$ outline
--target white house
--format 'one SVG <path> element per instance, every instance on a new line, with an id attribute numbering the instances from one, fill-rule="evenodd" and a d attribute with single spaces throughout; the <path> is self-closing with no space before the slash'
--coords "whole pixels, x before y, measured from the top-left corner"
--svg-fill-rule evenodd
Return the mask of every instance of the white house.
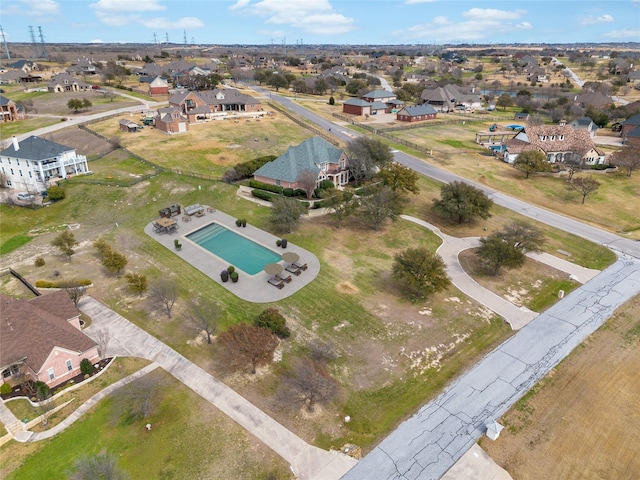
<path id="1" fill-rule="evenodd" d="M 14 135 L 11 145 L 0 152 L 0 171 L 2 175 L 3 186 L 8 188 L 36 192 L 46 190 L 50 182 L 71 175 L 82 173 L 89 171 L 86 156 L 80 155 L 72 148 L 34 136 L 29 137 L 19 142 Z"/>

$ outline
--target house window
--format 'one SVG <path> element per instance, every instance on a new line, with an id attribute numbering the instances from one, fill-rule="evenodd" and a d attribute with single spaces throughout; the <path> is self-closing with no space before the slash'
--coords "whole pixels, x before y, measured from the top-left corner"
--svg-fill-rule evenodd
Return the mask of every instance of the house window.
<path id="1" fill-rule="evenodd" d="M 8 164 L 11 165 L 11 159 L 8 159 Z"/>
<path id="2" fill-rule="evenodd" d="M 16 159 L 16 165 L 20 166 L 18 165 L 20 165 L 19 160 L 20 159 Z"/>
<path id="3" fill-rule="evenodd" d="M 54 370 L 53 368 L 49 368 L 47 372 L 49 379 L 51 380 L 55 379 L 55 375 Z"/>
<path id="4" fill-rule="evenodd" d="M 560 141 L 564 140 L 564 135 L 560 135 L 559 138 L 559 140 L 562 140 Z"/>
<path id="5" fill-rule="evenodd" d="M 23 176 L 22 171 L 23 170 L 19 170 L 19 175 L 22 177 Z"/>
<path id="6" fill-rule="evenodd" d="M 29 177 L 32 178 L 32 173 L 33 172 L 29 171 Z"/>
<path id="7" fill-rule="evenodd" d="M 68 359 L 66 362 L 67 370 L 69 371 L 73 371 L 72 360 Z"/>
<path id="8" fill-rule="evenodd" d="M 14 173 L 13 169 L 10 169 L 11 174 L 13 177 Z"/>
<path id="9" fill-rule="evenodd" d="M 18 374 L 19 370 L 19 366 L 17 365 L 13 365 L 9 367 L 2 371 L 2 376 L 3 378 L 7 378 Z"/>

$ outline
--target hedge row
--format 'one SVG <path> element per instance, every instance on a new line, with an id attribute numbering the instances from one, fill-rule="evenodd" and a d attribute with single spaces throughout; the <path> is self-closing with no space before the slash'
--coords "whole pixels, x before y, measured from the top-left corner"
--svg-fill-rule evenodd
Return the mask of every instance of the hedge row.
<path id="1" fill-rule="evenodd" d="M 252 191 L 252 195 L 257 198 L 271 202 L 274 197 L 278 197 L 279 195 L 269 192 L 262 190 L 257 189 L 253 189 Z"/>
<path id="2" fill-rule="evenodd" d="M 67 288 L 74 287 L 87 286 L 92 285 L 92 281 L 88 279 L 75 279 L 71 281 L 55 281 L 41 280 L 37 280 L 35 284 L 36 288 Z"/>
<path id="3" fill-rule="evenodd" d="M 251 188 L 263 190 L 279 194 L 282 194 L 283 190 L 283 187 L 275 185 L 269 184 L 255 180 L 250 180 L 249 185 Z"/>
<path id="4" fill-rule="evenodd" d="M 255 171 L 267 163 L 276 159 L 277 157 L 274 155 L 268 155 L 264 156 L 258 157 L 249 161 L 240 163 L 233 167 L 236 173 L 239 178 L 247 178 L 252 176 Z"/>

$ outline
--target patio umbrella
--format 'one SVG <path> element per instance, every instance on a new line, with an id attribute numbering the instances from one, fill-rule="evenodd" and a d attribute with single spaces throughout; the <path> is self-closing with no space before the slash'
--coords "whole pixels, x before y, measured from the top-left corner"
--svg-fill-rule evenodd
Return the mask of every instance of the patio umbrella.
<path id="1" fill-rule="evenodd" d="M 289 263 L 293 263 L 298 261 L 300 257 L 299 256 L 298 254 L 294 252 L 289 251 L 282 254 L 282 259 L 287 262 Z"/>
<path id="2" fill-rule="evenodd" d="M 267 274 L 272 275 L 274 276 L 279 274 L 283 271 L 283 267 L 281 264 L 277 263 L 269 263 L 264 266 L 264 270 Z"/>

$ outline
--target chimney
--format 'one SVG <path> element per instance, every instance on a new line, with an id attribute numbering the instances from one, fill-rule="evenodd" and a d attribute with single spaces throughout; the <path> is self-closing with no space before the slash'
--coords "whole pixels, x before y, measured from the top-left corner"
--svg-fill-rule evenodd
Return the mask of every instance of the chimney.
<path id="1" fill-rule="evenodd" d="M 15 135 L 13 136 L 12 137 L 12 143 L 15 150 L 16 151 L 18 151 L 20 147 L 19 148 L 19 143 Z"/>

